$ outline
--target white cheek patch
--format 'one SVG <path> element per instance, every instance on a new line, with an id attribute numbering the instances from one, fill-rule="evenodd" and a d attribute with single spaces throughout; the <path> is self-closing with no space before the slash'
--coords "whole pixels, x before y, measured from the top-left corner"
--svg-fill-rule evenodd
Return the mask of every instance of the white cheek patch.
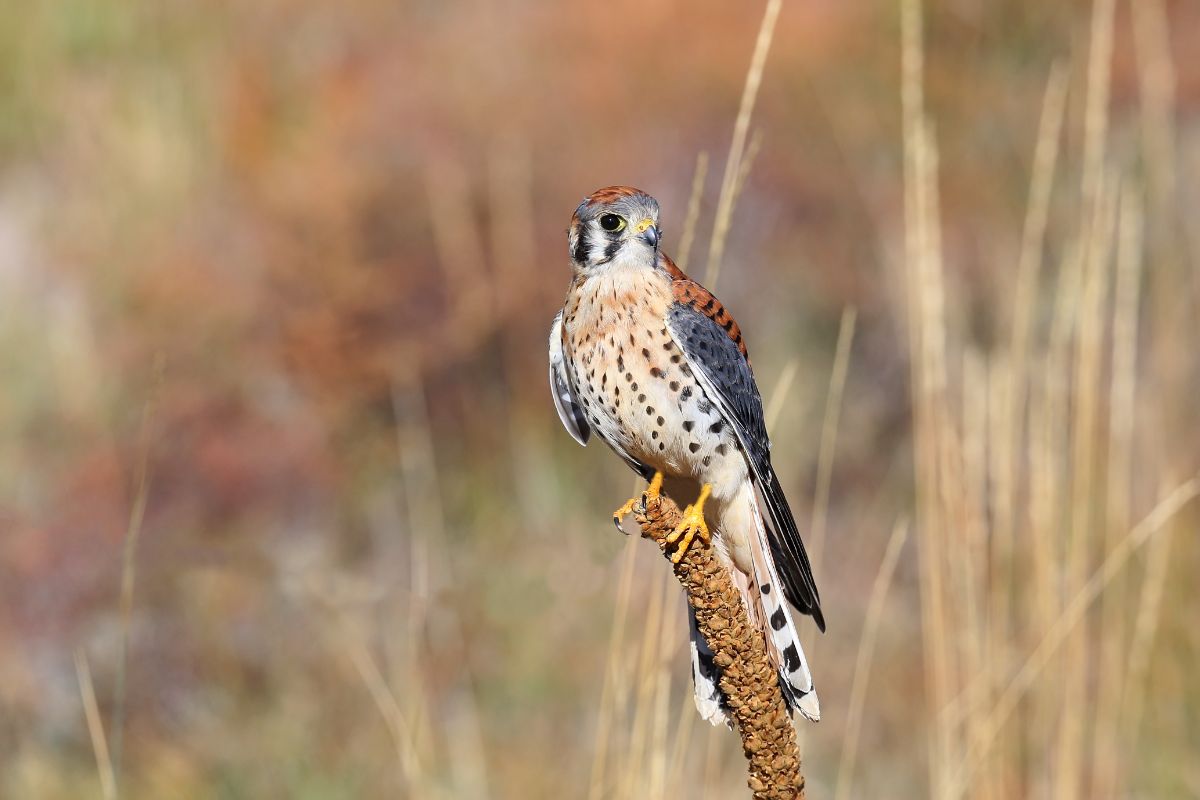
<path id="1" fill-rule="evenodd" d="M 605 233 L 598 229 L 593 231 L 589 238 L 590 252 L 590 262 L 594 264 L 610 261 L 612 257 L 616 253 L 610 253 L 608 249 L 611 244 L 613 244 Z"/>

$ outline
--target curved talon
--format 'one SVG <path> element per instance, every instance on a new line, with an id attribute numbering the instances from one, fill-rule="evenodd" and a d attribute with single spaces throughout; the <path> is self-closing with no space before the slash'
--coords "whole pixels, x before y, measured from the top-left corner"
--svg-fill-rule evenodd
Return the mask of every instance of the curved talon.
<path id="1" fill-rule="evenodd" d="M 710 542 L 711 535 L 704 518 L 703 507 L 711 492 L 711 484 L 704 484 L 695 504 L 689 505 L 685 510 L 681 522 L 665 540 L 668 546 L 678 544 L 677 548 L 670 558 L 673 564 L 678 564 L 689 550 L 694 540 L 698 536 L 706 543 Z"/>
<path id="2" fill-rule="evenodd" d="M 661 472 L 656 471 L 646 490 L 639 496 L 633 497 L 628 500 L 620 507 L 613 512 L 613 523 L 618 530 L 624 533 L 621 523 L 622 518 L 632 512 L 640 502 L 644 506 L 648 498 L 657 497 L 660 493 L 664 477 Z"/>
<path id="3" fill-rule="evenodd" d="M 637 500 L 636 498 L 630 498 L 620 507 L 614 511 L 612 517 L 614 526 L 623 533 L 625 532 L 621 524 L 623 517 L 632 512 Z"/>

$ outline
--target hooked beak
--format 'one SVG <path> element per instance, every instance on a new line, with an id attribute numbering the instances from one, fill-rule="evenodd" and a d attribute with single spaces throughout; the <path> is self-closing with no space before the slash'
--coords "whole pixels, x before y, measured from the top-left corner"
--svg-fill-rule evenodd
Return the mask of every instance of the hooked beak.
<path id="1" fill-rule="evenodd" d="M 651 219 L 647 218 L 638 223 L 635 227 L 635 232 L 647 243 L 653 248 L 657 249 L 659 241 L 659 231 Z"/>

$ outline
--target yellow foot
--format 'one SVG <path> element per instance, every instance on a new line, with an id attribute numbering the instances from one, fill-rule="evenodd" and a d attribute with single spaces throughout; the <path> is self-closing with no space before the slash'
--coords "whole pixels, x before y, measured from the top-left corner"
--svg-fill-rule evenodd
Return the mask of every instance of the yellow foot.
<path id="1" fill-rule="evenodd" d="M 710 540 L 710 532 L 705 522 L 703 508 L 705 502 L 711 494 L 711 484 L 704 484 L 695 503 L 687 507 L 684 512 L 682 521 L 666 539 L 668 546 L 679 543 L 671 558 L 672 563 L 678 564 L 686 554 L 697 535 L 707 544 Z"/>
<path id="2" fill-rule="evenodd" d="M 663 481 L 663 474 L 656 471 L 649 485 L 644 493 L 639 496 L 632 497 L 613 513 L 613 521 L 618 530 L 623 530 L 621 527 L 621 521 L 623 517 L 632 512 L 639 502 L 644 502 L 646 498 L 656 497 L 660 494 Z"/>

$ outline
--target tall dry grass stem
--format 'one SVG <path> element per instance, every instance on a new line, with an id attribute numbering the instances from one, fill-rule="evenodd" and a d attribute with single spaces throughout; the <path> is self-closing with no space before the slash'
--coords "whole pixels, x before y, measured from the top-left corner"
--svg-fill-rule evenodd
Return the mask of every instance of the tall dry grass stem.
<path id="1" fill-rule="evenodd" d="M 646 763 L 650 742 L 650 722 L 653 712 L 653 682 L 659 654 L 657 645 L 663 638 L 666 601 L 662 587 L 654 587 L 650 595 L 650 603 L 642 619 L 642 640 L 635 668 L 630 676 L 631 684 L 629 688 L 634 703 L 632 723 L 630 727 L 629 747 L 625 754 L 626 758 L 620 773 L 622 779 L 618 798 L 631 800 L 643 795 L 645 789 Z"/>
<path id="2" fill-rule="evenodd" d="M 119 650 L 117 659 L 113 701 L 112 738 L 112 768 L 115 788 L 119 791 L 122 770 L 125 721 L 127 710 L 127 682 L 130 642 L 132 634 L 137 548 L 141 537 L 150 483 L 150 456 L 155 408 L 164 378 L 165 361 L 161 354 L 155 357 L 153 384 L 149 398 L 144 405 L 139 430 L 137 463 L 135 469 L 135 492 L 122 548 L 119 606 L 120 624 Z"/>
<path id="3" fill-rule="evenodd" d="M 1070 539 L 1067 552 L 1065 590 L 1069 596 L 1078 592 L 1083 582 L 1089 554 L 1094 548 L 1095 453 L 1102 363 L 1101 353 L 1108 282 L 1108 260 L 1116 191 L 1105 165 L 1107 148 L 1114 0 L 1096 0 L 1093 6 L 1085 102 L 1080 231 L 1080 246 L 1084 249 L 1082 290 L 1077 328 L 1074 388 L 1075 403 L 1071 415 L 1071 437 Z M 1080 676 L 1078 680 L 1065 682 L 1061 696 L 1054 793 L 1057 798 L 1079 796 L 1084 758 L 1084 733 L 1090 713 L 1086 689 L 1089 660 L 1086 624 L 1077 627 L 1065 645 L 1062 663 L 1063 674 Z"/>
<path id="4" fill-rule="evenodd" d="M 993 358 L 993 385 L 998 395 L 991 410 L 996 421 L 992 437 L 994 522 L 991 547 L 993 571 L 989 604 L 990 626 L 988 667 L 985 673 L 969 684 L 967 701 L 957 709 L 969 714 L 992 696 L 1013 642 L 1013 620 L 1029 609 L 1020 607 L 1021 600 L 1015 580 L 1020 553 L 1026 552 L 1027 543 L 1017 540 L 1019 524 L 1025 517 L 1024 497 L 1030 497 L 1033 523 L 1042 518 L 1037 512 L 1047 507 L 1035 502 L 1045 495 L 1029 482 L 1039 452 L 1027 453 L 1027 426 L 1037 429 L 1029 415 L 1030 389 L 1028 379 L 1044 260 L 1044 251 L 1055 177 L 1058 166 L 1069 85 L 1066 65 L 1055 62 L 1046 80 L 1033 158 L 1014 289 L 1008 352 Z M 1042 603 L 1042 618 L 1049 618 L 1049 559 L 1037 559 L 1031 596 Z M 1034 553 L 1044 553 L 1048 541 L 1038 536 L 1033 545 Z"/>
<path id="5" fill-rule="evenodd" d="M 947 418 L 946 402 L 945 326 L 940 251 L 940 228 L 937 216 L 937 156 L 924 106 L 924 58 L 921 4 L 916 0 L 900 1 L 901 30 L 901 96 L 904 149 L 906 283 L 908 287 L 908 323 L 911 352 L 917 506 L 917 522 L 922 628 L 927 699 L 932 724 L 928 749 L 932 796 L 938 800 L 950 796 L 954 732 L 943 715 L 952 693 L 952 621 L 947 602 L 945 560 L 953 558 L 947 551 L 959 544 L 945 533 L 952 523 L 941 500 L 957 493 L 946 485 L 958 472 L 946 461 L 954 431 L 941 422 Z"/>
<path id="6" fill-rule="evenodd" d="M 630 538 L 626 543 L 618 580 L 616 605 L 614 613 L 614 621 L 608 644 L 605 674 L 602 686 L 593 747 L 593 755 L 588 794 L 589 800 L 600 800 L 605 794 L 610 741 L 618 706 L 615 699 L 619 671 L 622 665 L 621 655 L 623 650 L 626 622 L 629 612 L 637 553 L 636 540 Z"/>
<path id="7" fill-rule="evenodd" d="M 767 431 L 772 431 L 777 423 L 785 405 L 787 396 L 792 387 L 799 368 L 799 357 L 792 356 L 781 371 L 768 401 L 764 416 Z"/>
<path id="8" fill-rule="evenodd" d="M 680 242 L 677 252 L 676 262 L 680 269 L 686 272 L 695 239 L 695 234 L 701 210 L 705 182 L 708 170 L 709 160 L 707 152 L 702 151 L 697 156 Z"/>
<path id="9" fill-rule="evenodd" d="M 101 795 L 106 800 L 112 800 L 117 797 L 117 785 L 103 724 L 87 659 L 82 650 L 76 649 L 74 656 L 77 677 L 87 725 L 101 785 Z"/>
<path id="10" fill-rule="evenodd" d="M 858 311 L 852 307 L 846 307 L 841 315 L 834 359 L 828 387 L 818 455 L 817 479 L 811 524 L 811 561 L 816 577 L 819 581 L 826 535 L 827 521 L 833 468 L 842 407 L 842 400 L 848 373 Z"/>
<path id="11" fill-rule="evenodd" d="M 743 180 L 741 170 L 751 118 L 783 0 L 768 0 L 756 41 L 750 65 L 747 72 L 724 172 L 714 223 L 704 283 L 710 290 L 714 289 L 721 267 L 721 263 L 738 191 L 739 178 Z"/>
<path id="12" fill-rule="evenodd" d="M 731 206 L 731 214 L 742 194 L 762 145 L 763 135 L 761 129 L 756 129 L 750 137 L 740 164 L 734 186 L 733 202 Z"/>
<path id="13" fill-rule="evenodd" d="M 414 745 L 416 737 L 396 696 L 367 647 L 351 630 L 351 626 L 343 622 L 343 638 L 340 648 L 347 655 L 368 691 L 391 735 L 401 773 L 403 784 L 409 792 L 419 792 L 423 780 L 424 768 Z"/>
<path id="14" fill-rule="evenodd" d="M 687 754 L 697 719 L 699 719 L 691 692 L 684 691 L 684 695 L 680 700 L 673 747 L 669 762 L 670 770 L 667 780 L 667 787 L 677 787 L 682 785 L 683 775 L 687 759 Z"/>
<path id="15" fill-rule="evenodd" d="M 903 545 L 907 538 L 908 526 L 907 521 L 900 521 L 894 527 L 873 585 L 864 626 L 856 657 L 851 689 L 847 705 L 847 724 L 836 781 L 835 800 L 845 800 L 853 796 L 853 776 L 861 730 L 866 695 L 879 627 L 887 597 Z"/>
<path id="16" fill-rule="evenodd" d="M 1119 746 L 1127 751 L 1133 751 L 1138 741 L 1154 644 L 1160 621 L 1165 587 L 1170 564 L 1174 524 L 1168 523 L 1165 531 L 1151 543 L 1139 598 L 1136 616 L 1119 703 L 1119 712 L 1115 728 L 1121 738 Z M 1096 786 L 1097 793 L 1106 792 L 1107 796 L 1120 797 L 1126 794 L 1124 789 L 1129 763 L 1118 758 L 1115 750 L 1106 753 L 1109 758 L 1110 770 L 1103 775 L 1103 782 Z"/>
<path id="17" fill-rule="evenodd" d="M 1103 525 L 1103 548 L 1107 553 L 1117 545 L 1120 536 L 1131 524 L 1137 378 L 1138 312 L 1141 278 L 1141 205 L 1136 191 L 1126 188 L 1121 195 L 1116 255 L 1116 271 L 1112 318 L 1112 349 L 1110 364 L 1108 439 L 1106 444 L 1107 478 L 1105 483 L 1106 519 Z M 1126 609 L 1130 607 L 1128 578 L 1115 580 L 1102 599 L 1099 620 L 1100 630 L 1105 633 L 1097 663 L 1097 696 L 1106 699 L 1123 697 L 1126 677 L 1124 652 L 1127 646 Z M 1123 736 L 1120 719 L 1122 704 L 1118 702 L 1102 702 L 1097 708 L 1092 740 L 1092 790 L 1099 796 L 1113 796 Z"/>

